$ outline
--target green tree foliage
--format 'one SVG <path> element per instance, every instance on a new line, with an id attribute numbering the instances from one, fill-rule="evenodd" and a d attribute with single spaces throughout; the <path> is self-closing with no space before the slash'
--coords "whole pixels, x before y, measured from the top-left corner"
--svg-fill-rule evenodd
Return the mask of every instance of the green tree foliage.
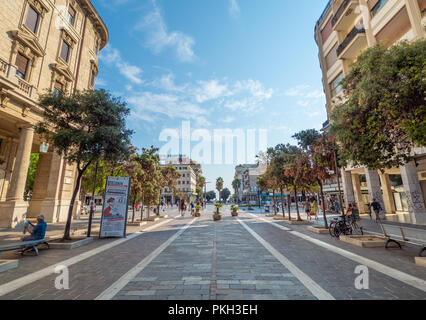
<path id="1" fill-rule="evenodd" d="M 352 161 L 352 165 L 362 165 L 374 169 L 380 169 L 403 165 L 411 159 L 411 153 L 413 146 L 426 146 L 426 108 L 424 99 L 426 90 L 426 39 L 410 43 L 405 42 L 386 48 L 380 45 L 367 49 L 358 57 L 349 74 L 343 79 L 342 84 L 346 100 L 340 105 L 335 107 L 331 115 L 332 127 L 342 148 L 342 155 L 345 160 Z"/>
<path id="2" fill-rule="evenodd" d="M 221 192 L 220 195 L 221 199 L 226 202 L 231 194 L 230 190 L 228 188 L 224 188 Z"/>
<path id="3" fill-rule="evenodd" d="M 241 186 L 241 180 L 240 180 L 236 178 L 235 178 L 232 183 L 232 186 L 234 190 L 236 200 L 237 198 L 238 200 L 238 191 Z"/>
<path id="4" fill-rule="evenodd" d="M 63 238 L 70 239 L 70 232 L 71 222 L 74 205 L 80 186 L 82 176 L 88 167 L 102 157 L 107 161 L 129 156 L 129 140 L 132 132 L 126 128 L 125 117 L 130 113 L 125 103 L 119 98 L 114 97 L 104 90 L 94 90 L 96 91 L 78 92 L 69 96 L 62 93 L 41 95 L 39 104 L 43 110 L 43 121 L 37 124 L 36 132 L 51 143 L 57 152 L 65 157 L 69 163 L 75 163 L 77 167 L 77 173 L 75 186 L 72 196 Z"/>
<path id="5" fill-rule="evenodd" d="M 29 165 L 27 177 L 25 189 L 25 194 L 29 195 L 32 193 L 34 186 L 35 179 L 39 160 L 39 153 L 35 153 L 30 155 L 30 163 Z"/>
<path id="6" fill-rule="evenodd" d="M 212 191 L 210 191 L 206 193 L 206 197 L 207 201 L 208 201 L 212 200 L 216 198 L 216 193 L 213 189 Z"/>
<path id="7" fill-rule="evenodd" d="M 219 198 L 220 200 L 220 195 L 223 188 L 224 182 L 223 178 L 222 177 L 218 177 L 216 181 L 216 190 L 218 190 L 219 194 Z"/>

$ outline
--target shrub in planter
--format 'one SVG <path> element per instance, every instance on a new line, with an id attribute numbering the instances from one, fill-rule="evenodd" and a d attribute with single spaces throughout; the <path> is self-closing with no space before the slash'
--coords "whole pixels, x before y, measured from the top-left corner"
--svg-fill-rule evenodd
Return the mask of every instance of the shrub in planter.
<path id="1" fill-rule="evenodd" d="M 215 205 L 216 209 L 216 213 L 213 216 L 214 221 L 218 221 L 222 219 L 222 217 L 220 211 L 219 211 L 222 206 L 222 204 L 220 203 L 216 203 Z"/>
<path id="2" fill-rule="evenodd" d="M 253 210 L 254 210 L 252 206 L 250 204 L 248 207 L 248 210 L 252 211 Z"/>
<path id="3" fill-rule="evenodd" d="M 231 215 L 234 217 L 238 216 L 239 207 L 235 205 L 232 205 L 231 208 Z"/>
<path id="4" fill-rule="evenodd" d="M 195 217 L 200 217 L 201 215 L 200 211 L 201 207 L 200 205 L 196 205 L 195 208 L 196 209 L 195 213 Z"/>

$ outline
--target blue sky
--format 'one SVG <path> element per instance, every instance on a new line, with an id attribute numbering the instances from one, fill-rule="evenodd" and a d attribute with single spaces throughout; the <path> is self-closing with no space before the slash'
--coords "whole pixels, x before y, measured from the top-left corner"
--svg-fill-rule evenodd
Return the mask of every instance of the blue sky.
<path id="1" fill-rule="evenodd" d="M 138 148 L 153 146 L 162 147 L 167 143 L 160 140 L 160 133 L 181 128 L 183 121 L 190 121 L 191 130 L 203 129 L 212 135 L 215 129 L 241 129 L 244 133 L 248 130 L 266 130 L 268 147 L 281 143 L 295 143 L 291 136 L 300 130 L 312 128 L 320 129 L 327 117 L 316 44 L 313 35 L 315 24 L 328 0 L 291 1 L 284 0 L 91 0 L 109 28 L 110 38 L 108 46 L 100 53 L 97 88 L 104 88 L 126 100 L 132 112 L 127 125 L 135 131 L 132 141 Z M 239 163 L 235 154 L 233 164 L 203 164 L 203 170 L 207 180 L 212 182 L 207 189 L 213 189 L 216 178 L 221 175 L 230 189 L 235 165 Z M 256 150 L 265 144 L 256 142 Z M 191 142 L 192 149 L 198 142 Z M 254 161 L 248 154 L 247 161 Z"/>

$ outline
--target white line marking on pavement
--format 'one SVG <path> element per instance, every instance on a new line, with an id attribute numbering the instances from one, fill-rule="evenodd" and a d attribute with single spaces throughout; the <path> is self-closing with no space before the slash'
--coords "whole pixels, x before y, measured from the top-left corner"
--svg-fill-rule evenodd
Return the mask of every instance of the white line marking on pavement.
<path id="1" fill-rule="evenodd" d="M 0 297 L 14 291 L 20 288 L 50 275 L 54 273 L 57 266 L 66 266 L 68 267 L 109 249 L 119 245 L 137 237 L 141 235 L 145 232 L 150 231 L 163 225 L 175 219 L 169 219 L 155 225 L 149 227 L 139 232 L 131 234 L 126 238 L 120 239 L 99 247 L 89 251 L 83 253 L 71 258 L 55 264 L 20 278 L 14 280 L 4 284 L 0 286 Z"/>
<path id="2" fill-rule="evenodd" d="M 326 291 L 307 275 L 296 266 L 287 258 L 280 253 L 254 231 L 243 222 L 239 219 L 236 220 L 257 240 L 285 267 L 311 292 L 317 299 L 322 300 L 336 300 L 331 294 Z"/>
<path id="3" fill-rule="evenodd" d="M 426 281 L 382 264 L 367 258 L 361 256 L 327 243 L 304 234 L 297 231 L 287 231 L 291 234 L 310 242 L 322 247 L 330 251 L 345 257 L 351 260 L 361 264 L 369 267 L 377 271 L 402 282 L 403 282 L 420 290 L 426 292 Z M 270 224 L 280 229 L 284 230 L 288 229 L 276 223 L 256 216 L 255 214 L 248 213 L 257 219 L 265 221 Z"/>
<path id="4" fill-rule="evenodd" d="M 182 229 L 177 232 L 158 248 L 152 252 L 133 268 L 126 273 L 118 280 L 108 288 L 95 298 L 95 300 L 111 300 L 120 291 L 133 279 L 141 272 L 160 254 L 174 241 L 191 225 L 198 219 L 194 218 Z"/>

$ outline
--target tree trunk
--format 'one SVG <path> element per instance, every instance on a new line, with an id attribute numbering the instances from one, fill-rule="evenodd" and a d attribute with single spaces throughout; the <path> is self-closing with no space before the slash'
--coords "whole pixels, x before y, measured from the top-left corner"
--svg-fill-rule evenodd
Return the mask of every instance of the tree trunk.
<path id="1" fill-rule="evenodd" d="M 142 193 L 142 197 L 141 212 L 141 221 L 143 221 L 144 206 L 144 192 Z"/>
<path id="2" fill-rule="evenodd" d="M 282 208 L 283 218 L 285 218 L 285 211 L 284 198 L 283 191 L 281 187 L 280 191 L 281 199 L 281 204 Z"/>
<path id="3" fill-rule="evenodd" d="M 291 193 L 288 194 L 288 199 L 287 206 L 289 217 L 289 221 L 291 221 Z"/>
<path id="4" fill-rule="evenodd" d="M 323 186 L 321 181 L 319 180 L 318 179 L 318 183 L 320 187 L 321 201 L 321 205 L 323 213 L 324 224 L 325 228 L 329 229 L 328 228 L 328 224 L 326 215 L 325 204 L 325 199 L 323 191 Z"/>
<path id="5" fill-rule="evenodd" d="M 75 201 L 77 197 L 78 192 L 80 188 L 80 184 L 82 175 L 83 175 L 83 171 L 80 171 L 80 169 L 78 169 L 78 173 L 75 187 L 73 192 L 69 209 L 68 214 L 67 220 L 64 232 L 63 240 L 71 240 L 70 234 L 70 230 L 72 217 L 74 206 Z"/>
<path id="6" fill-rule="evenodd" d="M 297 190 L 296 186 L 294 186 L 294 191 L 295 199 L 296 207 L 297 217 L 297 221 L 302 221 L 301 217 L 300 216 L 299 207 L 298 205 Z"/>
<path id="7" fill-rule="evenodd" d="M 135 213 L 136 197 L 136 195 L 134 195 L 134 199 L 132 203 L 133 209 L 132 207 L 133 211 L 132 218 L 132 223 L 134 223 Z"/>
<path id="8" fill-rule="evenodd" d="M 81 192 L 82 202 L 81 200 L 80 212 L 81 212 L 85 211 L 82 209 L 84 209 L 85 199 L 87 192 L 86 190 L 82 190 Z"/>

